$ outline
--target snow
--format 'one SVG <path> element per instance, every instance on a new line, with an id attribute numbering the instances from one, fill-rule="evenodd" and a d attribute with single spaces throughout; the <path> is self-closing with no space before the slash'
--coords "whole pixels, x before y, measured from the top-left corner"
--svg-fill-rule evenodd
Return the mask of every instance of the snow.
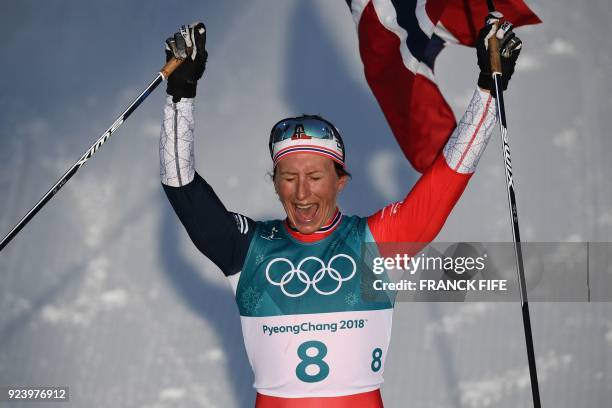
<path id="1" fill-rule="evenodd" d="M 128 300 L 128 295 L 126 291 L 122 289 L 116 289 L 108 291 L 101 294 L 100 299 L 104 306 L 110 309 L 120 308 L 125 307 Z"/>
<path id="2" fill-rule="evenodd" d="M 522 52 L 520 57 L 516 65 L 515 70 L 521 72 L 525 72 L 538 71 L 542 69 L 543 65 L 541 61 L 536 57 L 526 52 Z"/>
<path id="3" fill-rule="evenodd" d="M 426 330 L 431 334 L 441 333 L 448 334 L 452 334 L 460 330 L 464 330 L 468 327 L 475 324 L 480 319 L 493 311 L 496 306 L 492 304 L 480 303 L 471 303 L 469 304 L 460 304 L 453 312 L 443 316 L 438 322 L 432 322 L 426 326 Z"/>
<path id="4" fill-rule="evenodd" d="M 205 358 L 212 361 L 216 361 L 220 360 L 224 358 L 224 354 L 223 350 L 218 348 L 215 348 L 210 350 L 205 353 Z"/>
<path id="5" fill-rule="evenodd" d="M 548 49 L 548 53 L 552 55 L 567 56 L 572 56 L 576 54 L 574 45 L 569 42 L 565 40 L 560 38 L 555 38 L 551 43 Z"/>
<path id="6" fill-rule="evenodd" d="M 396 167 L 400 165 L 400 160 L 403 160 L 403 156 L 400 156 L 397 151 L 387 150 L 373 152 L 367 164 L 369 175 L 375 187 L 380 195 L 388 202 L 395 201 L 403 198 L 402 195 L 403 189 L 398 179 L 394 176 Z"/>
<path id="7" fill-rule="evenodd" d="M 559 134 L 554 137 L 552 141 L 554 145 L 564 150 L 564 152 L 569 154 L 573 152 L 579 139 L 578 132 L 572 128 L 562 130 Z"/>
<path id="8" fill-rule="evenodd" d="M 461 395 L 461 401 L 466 407 L 475 408 L 498 406 L 505 396 L 517 392 L 530 392 L 530 377 L 528 369 L 520 369 L 514 368 L 505 371 L 499 375 L 494 375 L 486 379 L 480 380 L 460 382 L 459 387 Z M 539 381 L 541 384 L 547 381 L 549 376 L 556 371 L 567 368 L 572 362 L 572 356 L 568 354 L 564 355 L 558 355 L 551 351 L 544 357 L 537 359 Z"/>
<path id="9" fill-rule="evenodd" d="M 168 388 L 164 389 L 159 392 L 159 396 L 160 400 L 170 400 L 175 401 L 180 400 L 184 398 L 186 393 L 186 390 L 182 388 Z"/>

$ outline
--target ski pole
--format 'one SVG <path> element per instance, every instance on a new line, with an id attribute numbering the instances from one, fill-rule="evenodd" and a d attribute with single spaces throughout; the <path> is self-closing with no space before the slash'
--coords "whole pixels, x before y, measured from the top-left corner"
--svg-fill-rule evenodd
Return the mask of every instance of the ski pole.
<path id="1" fill-rule="evenodd" d="M 169 77 L 175 69 L 179 67 L 184 60 L 173 58 L 167 62 L 154 79 L 145 89 L 127 108 L 81 157 L 71 168 L 64 173 L 61 177 L 47 192 L 12 229 L 0 242 L 0 252 L 40 210 L 68 181 L 96 152 L 112 135 L 122 124 L 139 106 L 159 84 Z"/>
<path id="2" fill-rule="evenodd" d="M 515 253 L 515 259 L 520 291 L 522 314 L 532 393 L 534 408 L 541 408 L 535 355 L 528 302 L 519 227 L 515 188 L 512 173 L 510 150 L 508 140 L 506 116 L 503 95 L 501 62 L 497 37 L 493 34 L 488 43 L 492 76 L 494 81 L 497 104 L 497 115 L 500 126 L 501 138 L 510 214 Z M 489 12 L 496 11 L 492 0 L 487 0 Z"/>

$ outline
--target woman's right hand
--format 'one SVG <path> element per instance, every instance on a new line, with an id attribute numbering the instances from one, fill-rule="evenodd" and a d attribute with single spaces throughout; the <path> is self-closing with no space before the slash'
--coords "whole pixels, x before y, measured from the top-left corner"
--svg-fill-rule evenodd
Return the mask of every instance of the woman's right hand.
<path id="1" fill-rule="evenodd" d="M 191 24 L 182 26 L 180 30 L 166 40 L 166 62 L 173 58 L 185 60 L 168 78 L 167 88 L 166 92 L 173 97 L 173 102 L 178 102 L 182 98 L 194 98 L 196 95 L 197 81 L 201 78 L 204 72 L 208 55 L 205 48 L 206 42 L 206 26 L 201 22 L 196 22 Z"/>

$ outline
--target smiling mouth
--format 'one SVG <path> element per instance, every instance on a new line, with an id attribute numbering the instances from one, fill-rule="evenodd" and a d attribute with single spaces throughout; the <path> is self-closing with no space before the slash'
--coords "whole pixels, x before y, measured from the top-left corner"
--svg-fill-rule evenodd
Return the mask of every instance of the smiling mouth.
<path id="1" fill-rule="evenodd" d="M 313 221 L 317 213 L 319 208 L 319 204 L 312 204 L 302 205 L 294 204 L 295 213 L 296 217 L 296 221 L 300 223 L 300 224 L 309 223 Z"/>

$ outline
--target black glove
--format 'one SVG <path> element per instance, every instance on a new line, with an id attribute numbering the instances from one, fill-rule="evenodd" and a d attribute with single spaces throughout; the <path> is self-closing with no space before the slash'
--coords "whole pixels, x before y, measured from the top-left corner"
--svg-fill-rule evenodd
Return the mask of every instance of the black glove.
<path id="1" fill-rule="evenodd" d="M 480 74 L 478 80 L 478 87 L 490 90 L 495 97 L 495 85 L 492 76 L 490 64 L 490 58 L 488 50 L 488 41 L 491 36 L 496 35 L 499 41 L 502 70 L 502 89 L 506 90 L 510 79 L 514 72 L 516 62 L 522 48 L 522 42 L 512 31 L 513 27 L 511 23 L 506 21 L 498 28 L 497 32 L 494 31 L 493 23 L 497 22 L 504 16 L 498 12 L 493 12 L 486 17 L 486 24 L 480 31 L 478 36 L 476 45 L 477 51 L 478 65 L 480 69 Z"/>
<path id="2" fill-rule="evenodd" d="M 201 78 L 205 69 L 208 54 L 205 48 L 206 40 L 206 28 L 203 23 L 200 22 L 187 25 L 183 25 L 180 30 L 171 37 L 166 40 L 166 62 L 174 57 L 185 60 L 168 78 L 166 92 L 173 97 L 173 102 L 178 102 L 182 98 L 194 98 L 196 94 L 197 81 Z"/>

